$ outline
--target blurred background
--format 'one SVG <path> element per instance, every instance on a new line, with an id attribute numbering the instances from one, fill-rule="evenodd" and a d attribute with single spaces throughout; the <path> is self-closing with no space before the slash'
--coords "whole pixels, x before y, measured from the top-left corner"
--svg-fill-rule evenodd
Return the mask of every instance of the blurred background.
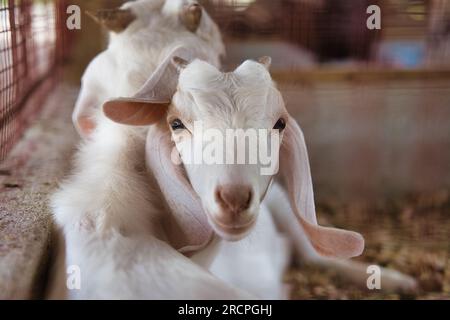
<path id="1" fill-rule="evenodd" d="M 417 278 L 422 289 L 414 295 L 391 295 L 359 290 L 340 283 L 336 275 L 305 269 L 291 271 L 285 279 L 294 285 L 293 298 L 349 299 L 354 298 L 403 298 L 450 299 L 450 0 L 207 0 L 200 1 L 221 29 L 227 49 L 224 68 L 231 69 L 246 59 L 267 55 L 273 58 L 272 73 L 282 92 L 289 110 L 302 126 L 308 146 L 317 201 L 319 219 L 324 223 L 356 230 L 364 234 L 368 246 L 360 260 L 398 269 Z M 6 159 L 24 132 L 39 116 L 42 107 L 56 90 L 77 91 L 84 69 L 94 56 L 106 47 L 107 41 L 106 33 L 85 15 L 83 11 L 117 7 L 125 1 L 116 0 L 73 1 L 15 0 L 0 0 L 0 160 Z M 65 29 L 66 9 L 71 4 L 79 5 L 82 13 L 82 30 Z M 366 27 L 367 7 L 374 4 L 381 8 L 381 30 L 370 30 Z M 0 188 L 3 192 L 12 186 L 9 170 L 0 164 L 0 174 L 8 177 Z"/>

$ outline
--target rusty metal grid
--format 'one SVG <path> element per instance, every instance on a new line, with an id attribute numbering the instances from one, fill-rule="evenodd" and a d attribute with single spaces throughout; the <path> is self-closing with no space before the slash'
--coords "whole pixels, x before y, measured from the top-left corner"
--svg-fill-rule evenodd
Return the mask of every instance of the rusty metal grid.
<path id="1" fill-rule="evenodd" d="M 60 28 L 62 11 L 62 1 L 0 0 L 0 161 L 4 159 L 29 123 L 38 112 L 40 104 L 45 95 L 41 91 L 38 96 L 34 95 L 37 87 L 45 80 L 56 74 L 55 67 L 61 60 L 64 53 L 63 47 L 64 43 L 64 28 Z"/>

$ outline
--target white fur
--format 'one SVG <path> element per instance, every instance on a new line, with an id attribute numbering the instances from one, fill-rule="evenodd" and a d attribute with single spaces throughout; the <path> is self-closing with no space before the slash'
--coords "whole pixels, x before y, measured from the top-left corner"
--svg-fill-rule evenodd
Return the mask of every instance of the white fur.
<path id="1" fill-rule="evenodd" d="M 176 16 L 183 0 L 141 0 L 123 5 L 132 9 L 138 17 L 123 33 L 111 34 L 109 48 L 93 60 L 83 77 L 82 88 L 74 113 L 74 123 L 82 116 L 93 118 L 97 128 L 82 144 L 75 161 L 73 174 L 66 179 L 52 199 L 55 220 L 65 239 L 65 265 L 59 265 L 59 274 L 65 273 L 65 266 L 76 265 L 82 269 L 81 290 L 67 292 L 68 298 L 207 299 L 212 298 L 231 299 L 256 297 L 277 299 L 287 297 L 281 279 L 289 261 L 290 246 L 286 237 L 280 234 L 273 221 L 293 239 L 295 251 L 313 261 L 314 251 L 299 227 L 292 231 L 292 220 L 282 217 L 293 212 L 288 208 L 280 214 L 281 203 L 288 201 L 282 197 L 269 197 L 263 204 L 255 203 L 252 212 L 259 215 L 256 225 L 247 237 L 234 244 L 216 238 L 208 247 L 188 259 L 169 246 L 161 222 L 169 214 L 153 175 L 145 169 L 145 143 L 147 128 L 128 127 L 116 124 L 105 118 L 98 108 L 109 98 L 133 96 L 157 67 L 175 47 L 182 46 L 192 50 L 197 57 L 209 63 L 197 60 L 181 76 L 174 104 L 186 117 L 205 120 L 209 125 L 220 128 L 229 125 L 239 127 L 270 128 L 284 111 L 282 100 L 265 67 L 255 62 L 246 62 L 232 74 L 221 74 L 214 66 L 219 67 L 219 57 L 225 52 L 216 25 L 205 15 L 196 34 L 185 30 Z M 270 183 L 270 178 L 264 178 L 254 172 L 238 171 L 238 175 L 225 171 L 197 171 L 187 168 L 192 185 L 202 200 L 212 199 L 207 192 L 224 177 L 239 177 L 254 186 L 258 196 L 263 196 Z M 64 289 L 64 280 L 55 285 Z M 201 188 L 203 182 L 209 179 L 210 183 Z M 211 108 L 220 104 L 223 108 Z"/>
<path id="2" fill-rule="evenodd" d="M 112 97 L 133 95 L 173 48 L 182 44 L 217 66 L 224 49 L 215 25 L 206 17 L 199 29 L 199 36 L 186 31 L 178 23 L 177 14 L 161 15 L 162 1 L 147 1 L 128 2 L 124 7 L 130 7 L 140 17 L 122 34 L 111 34 L 109 48 L 93 60 L 83 76 L 82 87 L 74 114 L 74 123 L 82 113 L 93 118 L 97 125 L 92 135 L 83 142 L 75 160 L 73 173 L 61 185 L 59 190 L 52 198 L 55 221 L 65 240 L 65 265 L 57 266 L 55 278 L 61 279 L 50 291 L 50 297 L 58 298 L 54 293 L 63 292 L 70 298 L 157 298 L 174 299 L 191 298 L 195 299 L 218 298 L 236 299 L 253 297 L 218 280 L 163 242 L 164 234 L 159 224 L 160 215 L 164 213 L 159 194 L 145 168 L 144 148 L 146 129 L 120 126 L 105 118 L 99 110 L 102 103 Z M 81 270 L 81 290 L 64 290 L 66 266 L 77 265 Z"/>

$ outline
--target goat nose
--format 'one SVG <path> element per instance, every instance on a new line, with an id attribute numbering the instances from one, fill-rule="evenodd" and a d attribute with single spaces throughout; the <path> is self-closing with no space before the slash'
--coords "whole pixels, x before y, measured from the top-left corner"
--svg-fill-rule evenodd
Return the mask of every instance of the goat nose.
<path id="1" fill-rule="evenodd" d="M 252 190 L 250 186 L 229 184 L 230 185 L 225 185 L 219 186 L 216 190 L 215 194 L 217 203 L 225 210 L 229 212 L 234 214 L 238 214 L 243 211 L 249 208 L 252 198 Z"/>

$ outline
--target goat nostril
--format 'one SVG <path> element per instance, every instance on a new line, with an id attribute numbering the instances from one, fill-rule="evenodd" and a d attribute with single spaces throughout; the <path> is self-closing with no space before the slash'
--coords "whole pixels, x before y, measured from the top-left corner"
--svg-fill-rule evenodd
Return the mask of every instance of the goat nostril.
<path id="1" fill-rule="evenodd" d="M 215 197 L 218 204 L 224 209 L 231 212 L 236 214 L 241 212 L 249 208 L 253 197 L 253 193 L 251 187 L 247 186 L 239 185 L 224 185 L 217 188 L 215 192 Z"/>
<path id="2" fill-rule="evenodd" d="M 221 188 L 217 188 L 215 191 L 215 199 L 218 204 L 222 206 L 226 203 L 225 202 L 223 198 L 222 197 L 221 192 Z"/>
<path id="3" fill-rule="evenodd" d="M 244 210 L 248 209 L 250 206 L 252 200 L 253 194 L 250 188 L 247 192 L 247 200 L 245 204 Z"/>

